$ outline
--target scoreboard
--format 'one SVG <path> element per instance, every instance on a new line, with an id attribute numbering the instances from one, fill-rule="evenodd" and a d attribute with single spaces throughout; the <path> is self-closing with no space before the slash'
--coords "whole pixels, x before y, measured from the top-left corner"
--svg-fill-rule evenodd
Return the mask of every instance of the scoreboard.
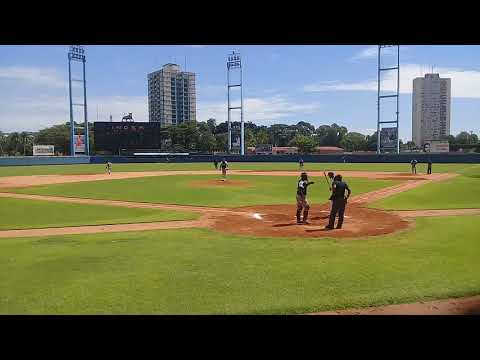
<path id="1" fill-rule="evenodd" d="M 94 122 L 94 147 L 96 153 L 105 153 L 118 154 L 122 150 L 142 150 L 161 149 L 162 140 L 161 137 L 161 127 L 159 122 Z"/>

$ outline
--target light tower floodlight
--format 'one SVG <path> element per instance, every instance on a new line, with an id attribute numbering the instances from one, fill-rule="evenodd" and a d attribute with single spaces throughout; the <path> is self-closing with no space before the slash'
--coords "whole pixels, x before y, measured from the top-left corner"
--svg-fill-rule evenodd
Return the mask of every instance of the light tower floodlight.
<path id="1" fill-rule="evenodd" d="M 84 148 L 85 146 L 84 154 L 88 156 L 89 154 L 89 135 L 87 111 L 86 83 L 85 68 L 86 58 L 85 53 L 85 49 L 80 45 L 72 45 L 69 47 L 68 58 L 69 82 L 70 119 L 71 145 L 70 155 L 74 157 L 76 153 L 75 138 L 75 124 L 73 112 L 73 106 L 78 106 L 83 107 L 84 117 Z M 72 81 L 81 82 L 83 85 L 83 103 L 73 103 L 72 94 Z M 71 61 L 81 62 L 83 66 L 83 79 L 72 79 L 71 72 Z"/>
<path id="2" fill-rule="evenodd" d="M 400 153 L 399 140 L 399 102 L 400 70 L 399 45 L 378 45 L 378 86 L 377 109 L 377 153 L 380 154 L 383 150 L 395 148 L 396 152 Z M 385 121 L 381 119 L 381 100 L 387 98 L 396 98 L 396 103 L 395 120 L 387 120 Z M 396 73 L 396 90 L 391 94 L 382 94 L 381 83 L 381 74 L 388 71 Z M 396 65 L 386 67 L 382 67 L 382 49 L 386 48 L 395 48 L 396 52 Z M 390 124 L 390 126 L 394 125 L 394 127 L 382 128 L 382 124 Z"/>
<path id="3" fill-rule="evenodd" d="M 228 116 L 228 152 L 230 153 L 232 150 L 232 139 L 231 116 L 231 110 L 240 110 L 241 129 L 240 140 L 240 154 L 245 155 L 244 127 L 243 112 L 243 99 L 242 76 L 242 70 L 241 55 L 234 51 L 227 56 L 227 92 L 228 102 L 227 106 Z M 240 87 L 240 106 L 231 106 L 231 91 L 230 93 L 232 87 Z M 239 79 L 238 83 L 231 83 L 231 76 L 234 72 L 239 74 Z"/>

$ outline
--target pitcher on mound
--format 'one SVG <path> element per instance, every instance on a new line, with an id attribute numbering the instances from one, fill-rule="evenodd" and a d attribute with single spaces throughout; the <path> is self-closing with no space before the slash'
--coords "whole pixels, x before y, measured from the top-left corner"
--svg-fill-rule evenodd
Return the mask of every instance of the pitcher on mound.
<path id="1" fill-rule="evenodd" d="M 224 157 L 221 163 L 220 162 L 220 167 L 222 171 L 222 175 L 223 177 L 222 181 L 225 181 L 226 179 L 227 172 L 228 168 L 228 163 Z"/>
<path id="2" fill-rule="evenodd" d="M 298 225 L 303 223 L 308 224 L 307 219 L 308 221 L 308 214 L 310 206 L 307 200 L 307 189 L 309 185 L 314 184 L 314 182 L 309 182 L 307 173 L 301 172 L 301 177 L 297 185 L 297 192 L 296 197 L 297 205 L 296 220 Z M 302 209 L 303 211 L 303 219 L 301 219 Z"/>

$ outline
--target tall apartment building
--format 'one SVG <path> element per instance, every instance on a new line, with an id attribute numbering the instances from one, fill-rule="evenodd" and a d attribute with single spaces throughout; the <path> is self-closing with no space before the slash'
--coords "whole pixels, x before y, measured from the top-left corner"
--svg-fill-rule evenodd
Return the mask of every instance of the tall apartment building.
<path id="1" fill-rule="evenodd" d="M 179 65 L 170 63 L 163 66 L 161 70 L 148 74 L 148 96 L 149 118 L 149 122 L 160 122 L 162 127 L 171 125 L 175 125 L 189 121 L 196 121 L 196 101 L 195 74 L 191 72 L 182 72 Z"/>
<path id="2" fill-rule="evenodd" d="M 415 78 L 413 81 L 412 116 L 412 141 L 419 147 L 423 147 L 425 141 L 432 140 L 441 140 L 441 137 L 450 135 L 450 119 L 451 97 L 451 78 L 440 78 L 439 74 L 427 74 L 422 78 Z"/>

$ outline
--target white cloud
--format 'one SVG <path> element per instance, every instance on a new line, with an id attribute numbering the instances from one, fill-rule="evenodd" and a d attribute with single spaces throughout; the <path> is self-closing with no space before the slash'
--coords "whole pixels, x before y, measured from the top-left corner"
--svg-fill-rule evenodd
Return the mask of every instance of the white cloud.
<path id="1" fill-rule="evenodd" d="M 38 97 L 36 96 L 26 96 L 13 100 L 6 98 L 0 98 L 0 106 L 2 109 L 2 122 L 0 130 L 6 132 L 28 130 L 38 130 L 56 124 L 61 124 L 69 121 L 69 112 L 68 93 L 64 96 L 47 95 Z M 148 108 L 147 97 L 143 96 L 111 96 L 107 97 L 87 97 L 88 105 L 88 118 L 90 122 L 96 121 L 97 117 L 97 104 L 98 106 L 98 121 L 108 121 L 111 113 L 114 121 L 120 121 L 123 115 L 132 112 L 135 120 L 142 121 L 148 121 Z M 82 107 L 74 107 L 74 120 L 80 123 L 83 119 Z"/>
<path id="2" fill-rule="evenodd" d="M 351 60 L 355 60 L 372 59 L 377 57 L 378 53 L 378 47 L 379 46 L 376 45 L 372 46 L 365 48 L 356 54 L 351 58 Z"/>
<path id="3" fill-rule="evenodd" d="M 370 60 L 378 58 L 378 45 L 374 45 L 365 48 L 360 51 L 348 60 L 353 61 Z M 392 55 L 396 55 L 397 53 L 396 47 L 386 47 L 382 49 L 382 58 L 384 55 L 388 57 Z M 401 58 L 407 55 L 406 53 L 411 47 L 405 46 L 400 46 L 400 53 Z"/>
<path id="4" fill-rule="evenodd" d="M 0 79 L 18 81 L 34 85 L 56 88 L 64 88 L 68 86 L 68 82 L 66 81 L 65 76 L 56 69 L 52 68 L 29 67 L 23 66 L 4 66 L 0 68 Z"/>
<path id="5" fill-rule="evenodd" d="M 251 121 L 261 125 L 266 125 L 275 123 L 275 122 L 290 116 L 298 116 L 315 113 L 320 109 L 320 104 L 302 104 L 292 100 L 284 96 L 277 95 L 277 96 L 262 98 L 244 98 L 244 121 Z M 219 123 L 227 120 L 227 103 L 226 102 L 199 102 L 197 106 L 197 121 L 204 121 L 211 117 L 215 118 Z M 234 121 L 238 120 L 235 117 Z"/>
<path id="6" fill-rule="evenodd" d="M 309 92 L 314 92 L 337 91 L 368 91 L 377 90 L 377 83 L 374 79 L 369 81 L 365 81 L 356 83 L 348 83 L 337 81 L 327 81 L 316 84 L 312 84 L 304 86 L 304 91 Z"/>
<path id="7" fill-rule="evenodd" d="M 434 69 L 434 73 L 439 73 L 442 78 L 451 78 L 451 93 L 452 97 L 463 98 L 480 98 L 480 71 L 468 70 L 469 71 L 456 68 L 449 68 L 439 67 Z M 377 79 L 364 80 L 366 81 L 349 83 L 336 81 L 332 82 L 323 82 L 315 84 L 306 85 L 303 91 L 310 92 L 339 91 L 377 91 Z M 401 64 L 400 69 L 400 92 L 406 94 L 412 93 L 413 79 L 417 77 L 423 77 L 425 73 L 431 72 L 431 67 L 426 65 L 412 64 Z M 396 88 L 396 73 L 393 71 L 386 72 L 382 82 L 382 90 L 393 92 Z"/>
<path id="8" fill-rule="evenodd" d="M 353 128 L 348 130 L 350 131 L 348 132 L 356 132 L 360 133 L 364 135 L 371 135 L 378 130 L 375 128 L 365 128 L 357 129 Z"/>

